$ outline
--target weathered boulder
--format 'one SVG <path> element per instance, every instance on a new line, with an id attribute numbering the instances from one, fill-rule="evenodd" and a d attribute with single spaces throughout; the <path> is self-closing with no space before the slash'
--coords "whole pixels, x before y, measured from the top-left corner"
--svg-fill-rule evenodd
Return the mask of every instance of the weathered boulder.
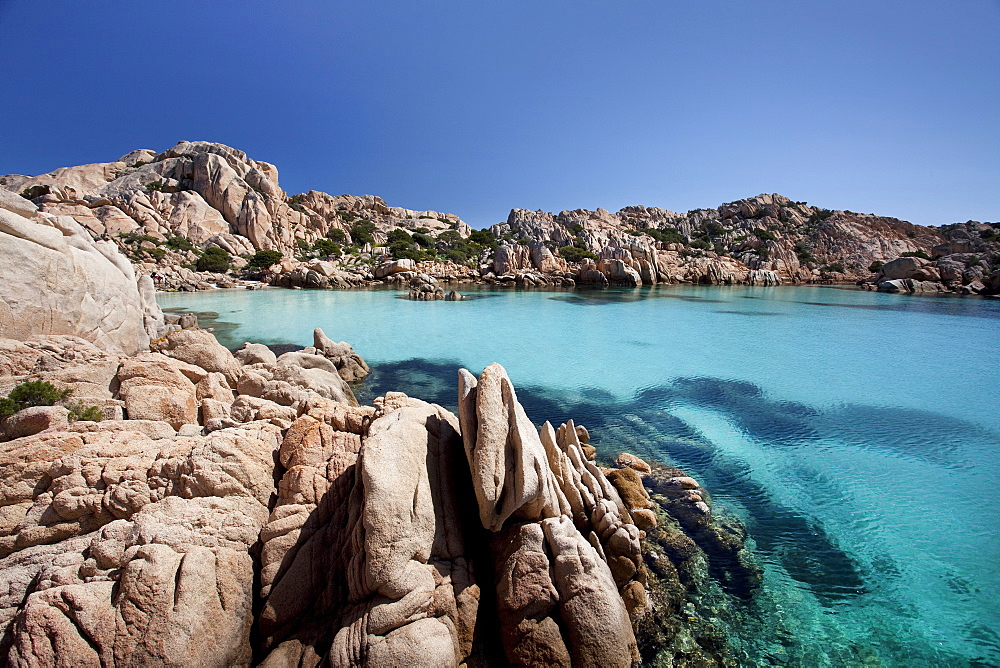
<path id="1" fill-rule="evenodd" d="M 230 384 L 235 383 L 240 375 L 240 365 L 232 353 L 218 342 L 212 333 L 201 329 L 181 329 L 151 343 L 151 349 L 173 358 L 199 367 L 205 371 L 222 373 Z"/>
<path id="2" fill-rule="evenodd" d="M 335 342 L 328 338 L 321 328 L 315 328 L 313 333 L 314 339 L 314 347 L 319 354 L 331 360 L 342 378 L 346 381 L 351 382 L 359 380 L 367 376 L 370 370 L 367 364 L 361 356 L 357 354 L 347 342 Z"/>
<path id="3" fill-rule="evenodd" d="M 37 406 L 24 409 L 0 421 L 0 432 L 4 438 L 8 440 L 33 435 L 45 430 L 68 424 L 69 410 L 62 406 Z"/>
<path id="4" fill-rule="evenodd" d="M 258 363 L 272 364 L 276 363 L 277 358 L 274 352 L 269 349 L 266 345 L 247 342 L 233 354 L 240 364 L 247 365 Z"/>
<path id="5" fill-rule="evenodd" d="M 400 259 L 393 261 L 384 263 L 375 270 L 375 278 L 381 279 L 396 274 L 406 272 L 411 272 L 415 270 L 415 262 L 411 259 Z"/>
<path id="6" fill-rule="evenodd" d="M 249 665 L 252 657 L 249 639 L 253 616 L 253 560 L 249 553 L 267 517 L 273 454 L 281 437 L 276 427 L 257 424 L 200 437 L 175 437 L 172 430 L 130 431 L 131 422 L 86 424 L 85 430 L 42 434 L 14 441 L 0 459 L 0 475 L 4 481 L 20 481 L 18 485 L 4 487 L 5 518 L 16 524 L 0 526 L 0 555 L 0 576 L 7 585 L 0 599 L 0 632 L 4 637 L 5 665 Z M 8 512 L 13 508 L 25 509 L 19 516 Z"/>
<path id="7" fill-rule="evenodd" d="M 459 370 L 459 420 L 483 527 L 495 532 L 491 543 L 496 559 L 498 610 L 504 625 L 501 636 L 509 661 L 520 664 L 629 666 L 640 659 L 630 617 L 642 615 L 646 607 L 638 529 L 631 521 L 624 503 L 599 468 L 584 457 L 580 435 L 572 421 L 555 430 L 546 422 L 539 433 L 525 415 L 504 368 L 494 363 L 485 369 L 478 380 L 466 370 Z M 625 600 L 619 590 L 636 592 Z"/>
<path id="8" fill-rule="evenodd" d="M 176 429 L 185 424 L 198 424 L 198 407 L 195 384 L 167 360 L 130 358 L 123 361 L 117 375 L 120 396 L 125 402 L 125 409 L 130 419 L 165 421 Z"/>
<path id="9" fill-rule="evenodd" d="M 236 385 L 237 393 L 262 398 L 284 406 L 297 406 L 307 404 L 317 396 L 356 406 L 357 402 L 351 389 L 339 374 L 318 368 L 305 369 L 299 366 L 275 364 L 254 364 L 243 367 Z"/>
<path id="10" fill-rule="evenodd" d="M 930 262 L 918 257 L 901 257 L 886 263 L 882 266 L 881 271 L 886 280 L 907 279 L 911 279 L 924 280 L 924 276 L 923 269 L 931 264 Z"/>
<path id="11" fill-rule="evenodd" d="M 69 334 L 79 336 L 108 351 L 131 353 L 148 348 L 149 334 L 144 327 L 144 318 L 158 307 L 143 303 L 132 267 L 111 243 L 94 241 L 82 227 L 69 217 L 40 216 L 30 220 L 9 210 L 0 208 L 0 331 L 7 338 L 23 339 L 40 334 Z M 27 275 L 38 280 L 24 280 Z"/>

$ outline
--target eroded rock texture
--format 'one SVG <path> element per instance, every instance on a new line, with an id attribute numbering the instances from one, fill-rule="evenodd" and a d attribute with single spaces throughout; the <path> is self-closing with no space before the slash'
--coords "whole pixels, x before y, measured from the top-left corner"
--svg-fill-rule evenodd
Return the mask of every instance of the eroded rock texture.
<path id="1" fill-rule="evenodd" d="M 586 429 L 571 422 L 537 430 L 528 418 L 503 367 L 491 364 L 479 378 L 459 371 L 459 417 L 438 405 L 390 392 L 370 406 L 358 406 L 327 349 L 289 353 L 272 360 L 250 348 L 234 357 L 207 332 L 184 329 L 154 343 L 157 350 L 130 357 L 111 355 L 73 337 L 42 337 L 23 342 L 0 340 L 2 388 L 35 373 L 108 402 L 128 419 L 45 423 L 42 431 L 0 444 L 0 664 L 16 666 L 80 665 L 313 666 L 629 666 L 641 660 L 634 628 L 641 629 L 645 657 L 663 656 L 685 636 L 671 626 L 688 592 L 683 587 L 711 570 L 725 588 L 752 588 L 753 568 L 743 562 L 742 536 L 713 520 L 707 495 L 692 479 L 622 454 L 618 471 L 599 468 Z M 678 652 L 674 658 L 724 659 L 724 652 Z"/>
<path id="2" fill-rule="evenodd" d="M 504 368 L 495 364 L 486 368 L 478 381 L 466 370 L 459 371 L 459 406 L 464 444 L 477 496 L 482 526 L 495 533 L 491 539 L 503 644 L 510 662 L 534 665 L 626 666 L 640 659 L 629 615 L 640 613 L 645 604 L 639 533 L 614 487 L 597 466 L 585 458 L 575 425 L 566 424 L 555 430 L 546 422 L 539 434 L 525 414 Z M 628 592 L 628 606 L 621 592 Z"/>

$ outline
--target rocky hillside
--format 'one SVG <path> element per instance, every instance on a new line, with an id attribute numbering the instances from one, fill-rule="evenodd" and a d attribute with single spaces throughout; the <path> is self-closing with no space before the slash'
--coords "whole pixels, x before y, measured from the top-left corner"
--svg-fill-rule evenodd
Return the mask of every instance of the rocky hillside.
<path id="1" fill-rule="evenodd" d="M 678 213 L 653 207 L 629 206 L 613 214 L 603 209 L 550 212 L 513 209 L 506 222 L 475 232 L 456 215 L 391 207 L 377 196 L 330 195 L 316 190 L 290 196 L 279 187 L 277 168 L 229 147 L 207 142 L 183 142 L 162 153 L 138 149 L 113 162 L 63 168 L 41 176 L 2 175 L 0 186 L 31 200 L 43 213 L 71 216 L 98 238 L 113 240 L 143 273 L 156 273 L 165 288 L 195 289 L 229 281 L 193 272 L 257 271 L 265 281 L 284 286 L 345 287 L 390 279 L 424 284 L 436 279 L 485 281 L 523 285 L 556 284 L 631 285 L 686 282 L 764 284 L 811 282 L 863 282 L 891 291 L 948 290 L 984 293 L 1000 292 L 1000 223 L 969 223 L 939 227 L 920 226 L 889 217 L 819 208 L 775 194 L 765 194 L 711 208 Z M 934 262 L 904 271 L 879 272 L 882 266 L 901 257 Z"/>
<path id="2" fill-rule="evenodd" d="M 943 274 L 928 273 L 928 278 L 945 282 L 941 289 L 979 282 L 1000 267 L 1000 224 L 968 223 L 937 228 L 914 225 L 894 218 L 818 208 L 773 193 L 681 214 L 661 209 L 632 205 L 612 214 L 604 209 L 564 211 L 557 214 L 514 209 L 506 222 L 492 227 L 494 235 L 510 244 L 495 257 L 493 270 L 499 274 L 531 268 L 541 269 L 547 249 L 562 258 L 582 262 L 577 282 L 636 285 L 663 282 L 725 283 L 834 282 L 867 280 L 882 283 L 881 266 L 900 257 L 943 258 L 937 264 L 948 267 Z"/>
<path id="3" fill-rule="evenodd" d="M 251 255 L 259 250 L 275 250 L 290 258 L 322 239 L 335 239 L 347 244 L 385 243 L 387 232 L 396 229 L 425 229 L 431 236 L 450 229 L 467 238 L 471 229 L 454 214 L 411 210 L 388 206 L 380 197 L 332 196 L 317 190 L 290 196 L 278 185 L 278 170 L 274 165 L 248 158 L 244 152 L 217 143 L 184 141 L 161 153 L 143 149 L 133 151 L 112 162 L 62 168 L 39 176 L 0 175 L 0 186 L 31 200 L 45 213 L 71 216 L 98 237 L 117 240 L 126 245 L 137 238 L 148 243 L 145 250 L 182 251 L 197 248 L 216 246 L 234 255 Z M 150 259 L 163 258 L 162 253 L 146 253 Z"/>

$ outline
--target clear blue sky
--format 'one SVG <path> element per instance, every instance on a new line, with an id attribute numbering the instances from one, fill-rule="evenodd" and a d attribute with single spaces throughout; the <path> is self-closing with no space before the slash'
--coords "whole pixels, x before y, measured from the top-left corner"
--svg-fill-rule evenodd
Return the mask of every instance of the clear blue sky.
<path id="1" fill-rule="evenodd" d="M 138 147 L 164 150 L 181 139 L 221 141 L 278 166 L 285 190 L 382 195 L 391 205 L 455 212 L 478 228 L 505 219 L 510 207 L 553 210 L 646 204 L 682 211 L 773 191 L 821 206 L 897 216 L 921 224 L 1000 219 L 1000 0 L 686 1 L 515 0 L 306 2 L 76 1 L 0 0 L 0 92 L 0 173 L 38 174 L 65 165 L 107 161 Z"/>

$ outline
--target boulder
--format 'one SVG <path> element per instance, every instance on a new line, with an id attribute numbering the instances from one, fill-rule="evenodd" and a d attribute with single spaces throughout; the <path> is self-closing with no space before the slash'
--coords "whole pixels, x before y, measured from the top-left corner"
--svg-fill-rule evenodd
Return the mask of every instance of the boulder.
<path id="1" fill-rule="evenodd" d="M 130 430 L 127 423 L 89 423 L 85 431 L 41 434 L 16 441 L 16 449 L 0 455 L 0 473 L 5 481 L 21 480 L 21 486 L 5 496 L 4 502 L 28 504 L 14 535 L 9 527 L 0 525 L 0 545 L 16 534 L 16 553 L 0 560 L 0 575 L 6 586 L 0 600 L 0 632 L 4 637 L 5 665 L 249 665 L 252 657 L 250 633 L 253 622 L 253 559 L 250 552 L 267 517 L 274 457 L 280 436 L 277 427 L 257 424 L 204 436 L 176 437 L 171 429 L 146 433 Z M 53 527 L 47 517 L 59 518 Z"/>
<path id="2" fill-rule="evenodd" d="M 240 376 L 240 365 L 230 351 L 217 342 L 212 333 L 202 329 L 184 329 L 170 333 L 164 337 L 153 342 L 152 349 L 170 357 L 197 366 L 206 371 L 222 373 L 230 384 L 234 384 Z"/>
<path id="3" fill-rule="evenodd" d="M 269 349 L 266 345 L 246 342 L 241 348 L 234 353 L 234 356 L 241 365 L 247 365 L 259 363 L 272 364 L 276 363 L 277 358 L 274 352 Z"/>
<path id="4" fill-rule="evenodd" d="M 340 375 L 320 368 L 307 369 L 302 367 L 277 364 L 254 364 L 244 367 L 236 385 L 237 393 L 262 398 L 284 406 L 297 406 L 304 405 L 318 397 L 333 400 L 356 407 L 357 402 L 351 389 Z"/>
<path id="5" fill-rule="evenodd" d="M 321 328 L 315 328 L 313 333 L 314 339 L 314 347 L 318 353 L 332 361 L 338 372 L 345 381 L 352 382 L 359 380 L 367 376 L 370 370 L 363 358 L 354 351 L 350 344 L 343 342 L 335 342 L 328 338 Z"/>
<path id="6" fill-rule="evenodd" d="M 928 266 L 930 262 L 921 258 L 915 257 L 901 257 L 884 264 L 881 271 L 886 280 L 907 279 L 914 279 L 923 280 L 923 268 Z"/>
<path id="7" fill-rule="evenodd" d="M 68 424 L 69 411 L 64 406 L 36 406 L 23 409 L 1 421 L 0 426 L 4 438 L 8 440 L 33 435 L 48 429 Z"/>
<path id="8" fill-rule="evenodd" d="M 125 404 L 125 409 L 130 419 L 165 421 L 176 429 L 185 424 L 198 424 L 198 407 L 195 384 L 168 361 L 148 359 L 125 359 L 116 375 L 120 386 L 119 393 Z"/>
<path id="9" fill-rule="evenodd" d="M 144 319 L 155 306 L 143 302 L 131 264 L 108 242 L 95 242 L 81 226 L 69 217 L 38 216 L 30 220 L 7 209 L 0 209 L 0 330 L 7 338 L 22 339 L 39 334 L 69 334 L 81 337 L 108 351 L 130 353 L 146 349 L 149 344 L 149 335 L 144 326 Z M 23 280 L 28 275 L 39 280 Z"/>
<path id="10" fill-rule="evenodd" d="M 393 261 L 384 263 L 375 269 L 375 279 L 381 279 L 399 273 L 415 271 L 415 262 L 410 259 L 400 259 Z"/>

